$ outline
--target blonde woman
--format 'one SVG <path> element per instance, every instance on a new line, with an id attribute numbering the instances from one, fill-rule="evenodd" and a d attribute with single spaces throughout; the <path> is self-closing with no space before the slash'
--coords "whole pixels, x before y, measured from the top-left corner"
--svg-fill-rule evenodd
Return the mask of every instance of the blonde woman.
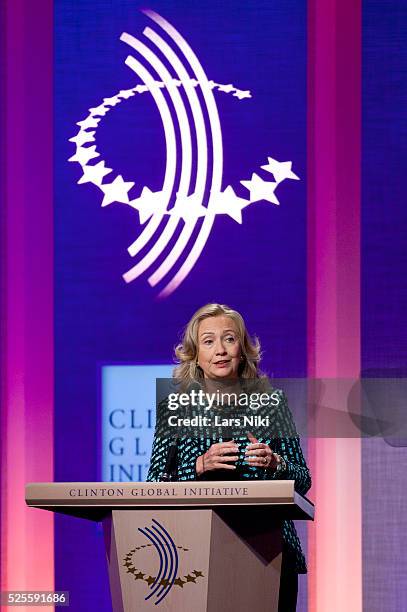
<path id="1" fill-rule="evenodd" d="M 277 390 L 278 408 L 275 412 L 275 428 L 283 432 L 294 432 L 294 435 L 259 439 L 248 433 L 226 441 L 222 439 L 218 441 L 204 437 L 184 437 L 177 440 L 177 480 L 210 480 L 289 479 L 295 481 L 295 489 L 301 494 L 305 494 L 311 486 L 311 477 L 302 453 L 298 436 L 283 392 Z M 250 338 L 241 314 L 225 305 L 209 304 L 199 309 L 187 324 L 181 342 L 175 350 L 178 365 L 174 368 L 174 378 L 184 390 L 199 382 L 206 390 L 225 389 L 229 390 L 239 388 L 239 381 L 261 381 L 264 377 L 259 370 L 261 354 L 259 340 Z M 296 531 L 292 521 L 283 521 L 283 560 L 280 589 L 279 608 L 281 612 L 295 611 L 296 607 L 298 584 L 298 573 L 306 573 L 307 568 Z M 156 431 L 147 481 L 159 481 L 164 471 L 172 439 Z M 165 400 L 161 408 L 165 410 Z"/>

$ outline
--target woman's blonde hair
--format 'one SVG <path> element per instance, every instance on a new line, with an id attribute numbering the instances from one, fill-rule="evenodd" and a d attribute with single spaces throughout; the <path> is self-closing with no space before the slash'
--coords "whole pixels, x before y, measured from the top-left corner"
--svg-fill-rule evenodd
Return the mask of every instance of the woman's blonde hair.
<path id="1" fill-rule="evenodd" d="M 198 330 L 200 322 L 207 318 L 225 315 L 230 318 L 235 322 L 240 343 L 242 360 L 238 370 L 239 377 L 252 379 L 264 376 L 259 372 L 258 367 L 261 357 L 260 344 L 257 337 L 251 338 L 248 333 L 242 316 L 236 311 L 225 305 L 210 303 L 200 308 L 192 317 L 185 329 L 180 343 L 175 348 L 175 354 L 178 365 L 174 368 L 173 376 L 183 387 L 195 382 L 203 381 L 204 373 L 197 363 L 198 349 Z"/>

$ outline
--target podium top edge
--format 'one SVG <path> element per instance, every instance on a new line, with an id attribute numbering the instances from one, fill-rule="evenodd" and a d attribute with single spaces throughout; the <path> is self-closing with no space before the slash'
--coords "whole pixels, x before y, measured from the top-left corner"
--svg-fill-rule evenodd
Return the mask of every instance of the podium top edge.
<path id="1" fill-rule="evenodd" d="M 124 483 L 108 482 L 63 482 L 27 483 L 26 488 L 26 504 L 31 507 L 54 509 L 68 507 L 104 508 L 108 510 L 124 508 L 138 509 L 148 506 L 167 507 L 221 506 L 223 505 L 252 506 L 256 504 L 274 506 L 296 506 L 309 520 L 314 518 L 314 504 L 295 491 L 294 480 L 255 481 L 239 481 L 200 481 L 160 482 L 128 482 Z"/>

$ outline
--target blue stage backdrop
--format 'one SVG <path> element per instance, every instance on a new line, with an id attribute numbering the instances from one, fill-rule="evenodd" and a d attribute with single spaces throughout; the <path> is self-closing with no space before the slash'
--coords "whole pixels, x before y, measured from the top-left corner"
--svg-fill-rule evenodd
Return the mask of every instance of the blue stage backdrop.
<path id="1" fill-rule="evenodd" d="M 363 4 L 363 91 L 362 210 L 362 371 L 366 376 L 389 377 L 407 377 L 407 328 L 406 324 L 407 296 L 406 270 L 407 266 L 407 213 L 404 178 L 406 173 L 407 147 L 407 49 L 405 35 L 407 23 L 407 6 L 403 0 L 398 0 L 387 5 L 371 0 Z M 407 517 L 405 511 L 405 493 L 407 485 L 406 461 L 407 451 L 405 439 L 393 446 L 383 439 L 363 440 L 363 490 L 363 574 L 364 588 L 363 609 L 397 611 L 406 606 L 407 596 Z M 388 397 L 380 397 L 381 409 L 386 410 Z"/>
<path id="2" fill-rule="evenodd" d="M 147 476 L 152 446 L 156 418 L 155 409 L 157 388 L 156 379 L 171 377 L 172 366 L 154 365 L 111 365 L 102 367 L 101 378 L 101 429 L 100 433 L 101 451 L 101 480 L 114 482 L 145 481 Z"/>
<path id="3" fill-rule="evenodd" d="M 207 76 L 207 88 L 197 87 L 195 70 L 154 15 L 148 15 L 133 1 L 58 0 L 55 4 L 55 192 L 56 481 L 94 481 L 102 476 L 100 375 L 103 367 L 117 364 L 154 366 L 173 363 L 173 349 L 186 322 L 198 307 L 212 301 L 229 304 L 243 313 L 250 331 L 258 335 L 264 348 L 264 370 L 277 376 L 302 376 L 306 375 L 306 2 L 287 0 L 283 2 L 156 2 L 152 8 L 182 34 Z M 56 517 L 56 586 L 71 591 L 74 611 L 111 610 L 101 529 L 73 518 Z M 153 30 L 174 53 L 162 53 L 144 28 Z M 174 70 L 177 57 L 189 69 L 186 85 Z M 168 266 L 168 256 L 176 263 L 155 285 L 157 274 Z M 165 245 L 159 254 L 152 249 L 159 238 Z M 150 74 L 154 93 L 145 90 Z M 276 166 L 274 162 L 293 161 L 293 165 Z M 158 66 L 145 47 L 162 61 Z M 145 237 L 156 227 L 153 241 Z M 123 32 L 135 38 L 120 40 Z M 222 133 L 223 155 L 218 147 Z M 168 72 L 171 82 L 163 87 Z"/>

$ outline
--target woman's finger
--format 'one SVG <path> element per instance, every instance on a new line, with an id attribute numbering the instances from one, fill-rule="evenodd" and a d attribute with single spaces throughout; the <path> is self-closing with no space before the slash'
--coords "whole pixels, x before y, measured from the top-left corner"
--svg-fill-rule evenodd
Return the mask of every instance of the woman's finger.
<path id="1" fill-rule="evenodd" d="M 226 456 L 221 456 L 218 458 L 218 462 L 234 462 L 238 460 L 240 458 L 237 456 L 224 455 Z"/>
<path id="2" fill-rule="evenodd" d="M 233 440 L 228 440 L 226 441 L 218 442 L 213 444 L 212 446 L 215 447 L 226 445 L 236 445 L 236 442 Z"/>
<path id="3" fill-rule="evenodd" d="M 246 450 L 245 452 L 245 456 L 265 456 L 269 454 L 265 448 L 257 448 L 259 449 L 251 450 Z"/>
<path id="4" fill-rule="evenodd" d="M 214 465 L 214 469 L 222 469 L 235 470 L 236 468 L 236 466 L 234 465 L 230 465 L 226 463 L 215 463 Z"/>
<path id="5" fill-rule="evenodd" d="M 268 462 L 264 462 L 264 458 L 260 459 L 247 458 L 245 461 L 248 465 L 256 467 L 261 467 L 263 468 L 268 466 Z"/>
<path id="6" fill-rule="evenodd" d="M 217 454 L 221 456 L 225 455 L 229 455 L 232 453 L 237 453 L 239 452 L 239 448 L 237 447 L 227 447 L 229 448 L 224 448 L 219 450 Z"/>
<path id="7" fill-rule="evenodd" d="M 212 444 L 209 450 L 218 451 L 224 449 L 222 450 L 229 449 L 233 449 L 237 451 L 238 451 L 238 447 L 236 443 L 234 441 L 230 441 L 226 442 L 223 442 Z"/>
<path id="8" fill-rule="evenodd" d="M 255 437 L 251 432 L 247 432 L 247 437 L 251 443 L 258 443 L 258 441 Z"/>
<path id="9" fill-rule="evenodd" d="M 255 463 L 259 463 L 264 464 L 264 459 L 267 457 L 263 456 L 259 457 L 260 456 L 247 456 L 249 457 L 245 457 L 245 461 L 247 461 L 251 463 L 251 464 Z"/>
<path id="10" fill-rule="evenodd" d="M 230 441 L 232 442 L 225 442 L 219 443 L 220 448 L 226 449 L 224 448 L 230 448 L 235 449 L 233 448 L 238 448 L 238 445 L 234 442 Z"/>

